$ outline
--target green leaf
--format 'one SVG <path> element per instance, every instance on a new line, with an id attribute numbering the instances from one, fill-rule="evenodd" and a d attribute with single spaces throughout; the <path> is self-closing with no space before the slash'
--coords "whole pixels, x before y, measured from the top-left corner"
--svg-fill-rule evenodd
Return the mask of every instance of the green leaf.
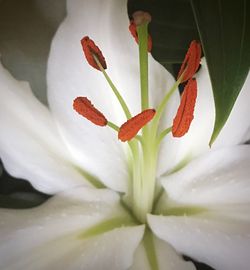
<path id="1" fill-rule="evenodd" d="M 250 56 L 250 39 L 249 2 L 246 0 L 211 0 L 207 1 L 201 0 L 191 0 L 192 5 L 199 31 L 209 71 L 212 84 L 215 103 L 216 117 L 213 133 L 210 141 L 210 145 L 214 142 L 227 120 L 243 85 L 249 70 Z"/>

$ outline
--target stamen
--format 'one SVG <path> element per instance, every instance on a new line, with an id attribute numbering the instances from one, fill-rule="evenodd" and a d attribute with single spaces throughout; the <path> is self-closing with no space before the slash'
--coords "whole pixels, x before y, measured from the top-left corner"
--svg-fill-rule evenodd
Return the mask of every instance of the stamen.
<path id="1" fill-rule="evenodd" d="M 122 142 L 128 141 L 135 137 L 141 128 L 146 125 L 149 121 L 151 121 L 154 116 L 156 112 L 154 109 L 147 109 L 133 117 L 123 124 L 120 128 L 118 133 L 118 137 Z"/>
<path id="2" fill-rule="evenodd" d="M 200 63 L 201 53 L 201 48 L 200 43 L 194 40 L 191 43 L 187 53 L 185 57 L 177 77 L 178 79 L 184 72 L 182 82 L 184 82 L 188 80 L 193 77 L 193 76 L 196 72 L 198 68 Z"/>
<path id="3" fill-rule="evenodd" d="M 105 70 L 107 67 L 106 62 L 104 57 L 100 49 L 96 45 L 93 40 L 91 40 L 88 36 L 84 36 L 86 37 L 82 38 L 81 42 L 83 50 L 84 53 L 87 61 L 91 66 L 98 70 L 100 70 L 100 68 L 96 62 L 94 58 L 94 56 L 98 59 L 101 64 L 101 65 Z"/>
<path id="4" fill-rule="evenodd" d="M 77 97 L 73 102 L 73 106 L 74 110 L 87 119 L 96 125 L 101 126 L 106 126 L 108 122 L 104 115 L 92 105 L 91 101 L 86 98 L 88 97 Z"/>
<path id="5" fill-rule="evenodd" d="M 186 85 L 184 89 L 184 92 L 182 93 L 181 102 L 176 115 L 173 121 L 172 133 L 174 137 L 181 137 L 186 133 L 188 132 L 189 128 L 194 117 L 193 115 L 197 94 L 197 84 L 196 79 L 190 79 Z"/>
<path id="6" fill-rule="evenodd" d="M 130 32 L 134 38 L 137 44 L 139 44 L 138 36 L 137 27 L 142 25 L 144 24 L 148 24 L 151 20 L 151 16 L 149 13 L 142 11 L 138 11 L 133 14 L 133 20 L 131 20 L 129 27 Z M 149 34 L 148 36 L 148 52 L 151 52 L 152 48 L 152 38 Z"/>

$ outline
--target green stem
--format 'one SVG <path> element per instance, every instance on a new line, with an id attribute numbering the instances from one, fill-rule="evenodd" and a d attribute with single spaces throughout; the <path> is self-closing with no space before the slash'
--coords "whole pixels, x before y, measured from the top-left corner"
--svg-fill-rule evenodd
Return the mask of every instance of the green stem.
<path id="1" fill-rule="evenodd" d="M 144 110 L 148 108 L 149 106 L 148 84 L 148 23 L 145 23 L 145 24 L 138 26 L 137 29 L 139 45 L 139 54 L 140 70 L 140 74 L 141 94 L 141 109 Z"/>

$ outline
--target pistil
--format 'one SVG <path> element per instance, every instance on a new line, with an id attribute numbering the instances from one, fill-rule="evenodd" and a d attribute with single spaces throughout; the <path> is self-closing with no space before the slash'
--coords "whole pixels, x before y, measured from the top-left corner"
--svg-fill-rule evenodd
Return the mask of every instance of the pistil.
<path id="1" fill-rule="evenodd" d="M 133 23 L 135 24 L 138 37 L 139 51 L 140 74 L 141 96 L 141 110 L 146 110 L 149 106 L 148 84 L 148 24 L 151 20 L 151 15 L 146 12 L 140 11 L 138 11 L 133 14 Z"/>

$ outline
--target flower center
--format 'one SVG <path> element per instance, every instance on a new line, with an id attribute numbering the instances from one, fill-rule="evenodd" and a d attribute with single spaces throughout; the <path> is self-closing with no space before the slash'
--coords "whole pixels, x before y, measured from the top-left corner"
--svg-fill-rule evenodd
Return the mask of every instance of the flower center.
<path id="1" fill-rule="evenodd" d="M 199 66 L 201 53 L 201 48 L 198 42 L 192 41 L 179 73 L 178 78 L 174 85 L 169 89 L 156 109 L 150 108 L 149 98 L 148 75 L 148 54 L 151 50 L 152 46 L 152 39 L 148 34 L 148 24 L 151 20 L 151 16 L 145 12 L 139 11 L 133 14 L 133 19 L 130 24 L 129 29 L 139 46 L 140 81 L 141 91 L 141 112 L 132 117 L 128 106 L 120 93 L 106 72 L 107 66 L 105 59 L 101 51 L 89 37 L 84 37 L 81 41 L 84 54 L 89 64 L 96 69 L 101 71 L 123 110 L 126 119 L 125 123 L 119 126 L 107 120 L 105 116 L 85 97 L 78 97 L 74 100 L 73 105 L 74 110 L 94 124 L 103 127 L 110 127 L 118 134 L 118 138 L 121 142 L 127 143 L 130 151 L 130 155 L 132 174 L 131 184 L 127 192 L 122 198 L 123 202 L 130 208 L 134 215 L 140 222 L 145 223 L 147 214 L 152 212 L 154 205 L 158 200 L 161 193 L 162 188 L 156 177 L 158 155 L 161 143 L 164 137 L 171 132 L 174 137 L 181 137 L 186 134 L 192 121 L 197 92 L 197 85 L 196 81 L 193 77 Z M 159 124 L 169 100 L 173 93 L 178 90 L 179 83 L 186 82 L 179 107 L 173 122 L 173 125 L 160 131 Z"/>

